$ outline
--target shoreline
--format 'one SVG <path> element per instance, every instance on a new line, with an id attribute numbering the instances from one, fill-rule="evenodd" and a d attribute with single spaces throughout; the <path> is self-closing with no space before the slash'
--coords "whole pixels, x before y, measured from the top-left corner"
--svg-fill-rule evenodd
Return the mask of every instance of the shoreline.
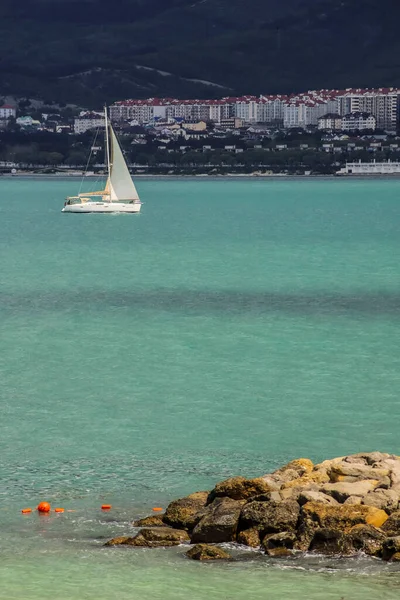
<path id="1" fill-rule="evenodd" d="M 381 174 L 377 173 L 371 174 L 303 174 L 276 173 L 272 174 L 268 173 L 227 173 L 223 174 L 213 173 L 208 174 L 200 173 L 183 174 L 181 173 L 168 173 L 164 174 L 152 173 L 138 173 L 140 174 L 130 173 L 134 179 L 170 178 L 211 179 L 234 178 L 247 179 L 290 179 L 294 178 L 301 179 L 361 179 L 365 180 L 372 179 L 400 179 L 400 173 L 386 174 Z M 39 178 L 64 179 L 76 178 L 91 179 L 96 179 L 105 178 L 107 175 L 99 174 L 90 174 L 86 175 L 82 172 L 69 172 L 43 173 L 36 171 L 23 171 L 15 173 L 1 173 L 0 176 L 7 179 L 35 177 Z"/>

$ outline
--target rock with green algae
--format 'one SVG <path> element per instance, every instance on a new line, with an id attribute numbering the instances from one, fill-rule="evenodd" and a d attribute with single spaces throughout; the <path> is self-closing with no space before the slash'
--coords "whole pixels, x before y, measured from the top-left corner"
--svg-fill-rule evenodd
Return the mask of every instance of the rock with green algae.
<path id="1" fill-rule="evenodd" d="M 187 557 L 194 560 L 204 561 L 215 560 L 228 560 L 232 558 L 230 554 L 223 549 L 219 547 L 214 545 L 204 544 L 195 544 L 186 554 Z"/>
<path id="2" fill-rule="evenodd" d="M 145 528 L 139 531 L 138 535 L 131 537 L 125 537 L 115 538 L 106 543 L 107 546 L 120 545 L 126 545 L 140 547 L 150 547 L 148 548 L 175 546 L 180 544 L 189 542 L 190 540 L 188 533 L 186 531 L 173 529 L 168 527 L 157 527 L 153 528 Z"/>
<path id="3" fill-rule="evenodd" d="M 370 556 L 380 556 L 382 553 L 382 545 L 386 538 L 386 537 L 383 531 L 371 525 L 366 525 L 360 524 L 351 528 L 347 535 L 351 544 L 356 552 L 361 551 Z"/>
<path id="4" fill-rule="evenodd" d="M 388 518 L 387 513 L 374 507 L 359 505 L 350 505 L 340 504 L 336 506 L 328 505 L 317 502 L 309 502 L 302 507 L 297 530 L 297 535 L 296 548 L 305 551 L 309 549 L 316 532 L 321 529 L 344 533 L 348 533 L 355 525 L 371 525 L 375 527 L 380 528 Z"/>
<path id="5" fill-rule="evenodd" d="M 228 497 L 235 500 L 246 500 L 253 497 L 270 491 L 275 488 L 271 486 L 261 478 L 247 479 L 239 476 L 230 478 L 221 482 L 216 485 L 209 495 L 208 503 L 211 503 L 216 497 Z"/>
<path id="6" fill-rule="evenodd" d="M 242 531 L 238 533 L 237 538 L 237 542 L 242 545 L 250 547 L 256 548 L 260 546 L 260 534 L 257 528 L 251 528 Z"/>
<path id="7" fill-rule="evenodd" d="M 287 531 L 279 533 L 271 534 L 267 534 L 264 538 L 262 542 L 262 547 L 267 554 L 272 557 L 280 557 L 287 556 L 291 555 L 296 540 L 296 536 L 293 532 Z M 285 550 L 286 552 L 282 551 Z"/>
<path id="8" fill-rule="evenodd" d="M 330 555 L 351 555 L 355 553 L 351 540 L 342 532 L 334 529 L 323 528 L 315 531 L 314 535 L 311 541 L 309 549 L 311 552 L 315 552 L 319 554 Z"/>
<path id="9" fill-rule="evenodd" d="M 384 532 L 389 536 L 393 537 L 394 536 L 400 536 L 400 511 L 399 510 L 392 512 L 386 521 L 381 527 Z"/>
<path id="10" fill-rule="evenodd" d="M 134 538 L 133 536 L 121 536 L 113 538 L 105 543 L 104 546 L 108 546 L 127 545 L 134 545 L 130 542 L 132 542 Z"/>
<path id="11" fill-rule="evenodd" d="M 192 531 L 202 517 L 202 509 L 205 508 L 209 494 L 209 492 L 197 492 L 189 496 L 174 501 L 169 504 L 163 517 L 163 522 L 166 524 L 176 528 Z"/>
<path id="12" fill-rule="evenodd" d="M 164 527 L 166 526 L 163 520 L 162 516 L 149 516 L 144 518 L 143 518 L 133 522 L 133 526 L 136 527 Z"/>
<path id="13" fill-rule="evenodd" d="M 356 525 L 361 524 L 372 525 L 376 527 L 381 527 L 389 517 L 386 512 L 374 507 L 359 505 L 336 505 L 338 506 L 327 505 L 317 502 L 309 502 L 302 507 L 301 519 L 303 523 L 308 522 L 320 528 L 324 528 L 335 529 L 341 531 L 347 531 Z"/>
<path id="14" fill-rule="evenodd" d="M 267 502 L 255 501 L 251 501 L 245 504 L 240 514 L 239 529 L 240 531 L 252 528 L 258 529 L 262 535 L 269 533 L 277 533 L 290 530 L 295 530 L 300 512 L 300 506 L 296 501 L 290 500 L 275 503 L 274 501 Z"/>
<path id="15" fill-rule="evenodd" d="M 383 542 L 382 547 L 382 558 L 387 561 L 393 561 L 397 562 L 398 560 L 396 555 L 400 555 L 400 536 L 396 536 L 388 538 Z"/>
<path id="16" fill-rule="evenodd" d="M 202 543 L 219 543 L 236 541 L 237 528 L 240 514 L 244 501 L 239 501 L 235 500 L 229 498 L 216 498 L 206 509 L 201 519 L 193 530 L 191 540 L 193 544 Z"/>

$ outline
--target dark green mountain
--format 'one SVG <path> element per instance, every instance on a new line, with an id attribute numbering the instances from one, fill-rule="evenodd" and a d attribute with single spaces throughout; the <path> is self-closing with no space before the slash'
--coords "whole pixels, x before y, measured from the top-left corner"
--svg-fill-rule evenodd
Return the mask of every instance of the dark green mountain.
<path id="1" fill-rule="evenodd" d="M 400 13 L 399 0 L 264 0 L 65 0 L 3 0 L 0 4 L 0 28 L 2 51 L 0 55 L 0 94 L 39 97 L 47 101 L 72 102 L 93 106 L 127 97 L 171 96 L 188 97 L 215 97 L 227 95 L 287 92 L 326 87 L 400 86 L 400 39 L 397 32 Z"/>

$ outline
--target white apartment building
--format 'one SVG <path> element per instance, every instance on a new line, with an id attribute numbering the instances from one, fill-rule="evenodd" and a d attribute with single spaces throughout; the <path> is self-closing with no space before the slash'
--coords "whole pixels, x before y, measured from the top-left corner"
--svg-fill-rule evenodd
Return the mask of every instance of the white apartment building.
<path id="1" fill-rule="evenodd" d="M 186 121 L 203 120 L 209 120 L 209 113 L 210 115 L 209 107 L 207 107 L 203 104 L 199 104 L 194 102 L 186 101 L 182 101 L 176 100 L 165 106 L 166 114 L 166 118 L 178 118 L 182 119 Z"/>
<path id="2" fill-rule="evenodd" d="M 5 105 L 0 106 L 0 119 L 8 119 L 13 117 L 14 119 L 16 116 L 16 108 L 13 106 L 5 104 Z"/>
<path id="3" fill-rule="evenodd" d="M 256 123 L 258 120 L 258 107 L 260 103 L 259 99 L 252 97 L 244 97 L 237 100 L 234 104 L 234 116 L 248 123 L 252 122 Z"/>
<path id="4" fill-rule="evenodd" d="M 335 104 L 327 100 L 316 100 L 306 97 L 303 98 L 297 98 L 292 100 L 284 105 L 283 110 L 283 114 L 284 128 L 292 128 L 297 127 L 306 128 L 310 126 L 317 126 L 320 117 L 328 113 Z"/>
<path id="5" fill-rule="evenodd" d="M 328 114 L 321 116 L 318 121 L 318 129 L 324 131 L 341 131 L 342 127 L 342 118 L 340 115 L 333 113 L 328 113 Z"/>
<path id="6" fill-rule="evenodd" d="M 262 96 L 258 105 L 258 117 L 257 121 L 264 123 L 271 123 L 283 120 L 284 116 L 284 108 L 286 100 L 282 97 L 274 97 Z"/>
<path id="7" fill-rule="evenodd" d="M 285 104 L 283 110 L 283 116 L 284 128 L 290 129 L 291 128 L 299 127 L 299 104 L 301 103 L 296 102 L 292 102 L 288 104 Z"/>
<path id="8" fill-rule="evenodd" d="M 131 120 L 135 120 L 139 123 L 147 123 L 153 120 L 155 116 L 162 118 L 166 116 L 165 106 L 155 105 L 150 101 L 142 101 L 130 101 L 118 103 L 110 106 L 110 120 L 114 122 Z"/>
<path id="9" fill-rule="evenodd" d="M 375 130 L 376 128 L 376 121 L 377 123 L 376 117 L 368 113 L 357 112 L 351 113 L 342 117 L 342 131 L 350 131 Z"/>
<path id="10" fill-rule="evenodd" d="M 215 101 L 210 101 L 209 108 L 210 111 L 209 116 L 209 120 L 217 123 L 221 123 L 224 120 L 232 118 L 234 115 L 234 108 L 232 103 L 227 100 L 219 100 Z"/>
<path id="11" fill-rule="evenodd" d="M 376 90 L 356 89 L 346 90 L 345 93 L 337 97 L 337 112 L 342 115 L 359 112 L 370 113 L 376 118 L 376 127 L 391 131 L 396 131 L 399 118 L 399 113 L 400 91 L 393 88 L 381 88 Z"/>
<path id="12" fill-rule="evenodd" d="M 91 129 L 95 129 L 99 127 L 105 127 L 105 118 L 103 115 L 96 113 L 81 113 L 81 115 L 74 120 L 74 132 L 77 134 L 81 134 Z"/>

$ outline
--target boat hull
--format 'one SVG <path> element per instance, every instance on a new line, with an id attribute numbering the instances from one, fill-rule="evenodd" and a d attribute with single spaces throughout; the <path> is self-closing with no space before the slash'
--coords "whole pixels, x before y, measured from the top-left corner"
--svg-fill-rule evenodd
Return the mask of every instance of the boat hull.
<path id="1" fill-rule="evenodd" d="M 86 202 L 81 204 L 77 203 L 68 205 L 68 204 L 63 207 L 62 212 L 75 213 L 139 213 L 141 208 L 141 203 L 126 203 L 118 202 L 120 203 L 106 202 Z"/>

